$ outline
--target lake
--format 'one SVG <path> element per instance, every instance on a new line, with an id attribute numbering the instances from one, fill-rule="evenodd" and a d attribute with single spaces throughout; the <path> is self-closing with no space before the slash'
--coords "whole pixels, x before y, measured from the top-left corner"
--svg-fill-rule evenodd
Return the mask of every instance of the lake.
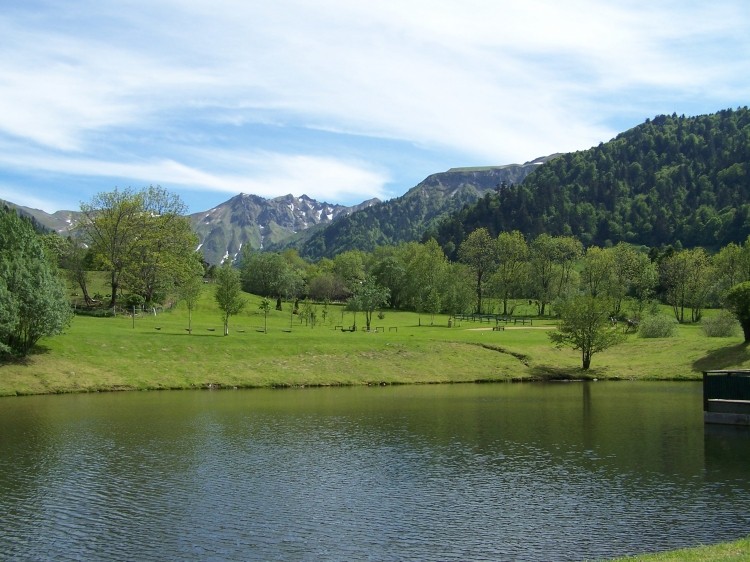
<path id="1" fill-rule="evenodd" d="M 12 560 L 561 560 L 601 559 L 734 539 L 750 534 L 750 432 L 742 428 L 703 427 L 700 383 L 589 382 L 536 384 L 488 384 L 264 390 L 176 391 L 0 398 L 0 558 Z"/>

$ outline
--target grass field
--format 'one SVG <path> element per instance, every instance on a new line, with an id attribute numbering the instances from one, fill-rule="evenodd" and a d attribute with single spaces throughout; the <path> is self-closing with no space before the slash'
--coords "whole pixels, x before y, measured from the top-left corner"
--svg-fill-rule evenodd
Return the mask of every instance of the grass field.
<path id="1" fill-rule="evenodd" d="M 291 303 L 284 303 L 284 311 L 270 310 L 266 325 L 258 297 L 247 295 L 246 310 L 230 319 L 230 336 L 223 336 L 220 314 L 208 285 L 192 319 L 193 333 L 187 333 L 188 315 L 184 305 L 155 314 L 119 315 L 113 318 L 76 317 L 64 335 L 43 340 L 37 353 L 23 361 L 0 366 L 0 395 L 139 389 L 433 383 L 484 381 L 511 381 L 565 378 L 698 380 L 703 369 L 750 366 L 750 354 L 740 338 L 707 338 L 697 325 L 680 326 L 676 338 L 644 339 L 631 334 L 625 343 L 594 356 L 590 371 L 581 371 L 578 352 L 553 348 L 546 333 L 555 326 L 552 320 L 534 320 L 533 325 L 506 325 L 504 331 L 493 331 L 491 325 L 462 320 L 448 328 L 448 317 L 386 311 L 383 318 L 373 317 L 374 332 L 342 332 L 340 328 L 354 325 L 355 314 L 337 305 L 328 305 L 324 321 L 324 306 L 316 305 L 317 324 L 313 328 L 291 312 Z M 356 313 L 356 325 L 364 326 L 364 313 Z"/>
<path id="2" fill-rule="evenodd" d="M 611 562 L 730 562 L 744 562 L 750 559 L 750 537 L 736 541 L 717 545 L 705 546 L 649 555 L 630 557 L 618 559 Z"/>

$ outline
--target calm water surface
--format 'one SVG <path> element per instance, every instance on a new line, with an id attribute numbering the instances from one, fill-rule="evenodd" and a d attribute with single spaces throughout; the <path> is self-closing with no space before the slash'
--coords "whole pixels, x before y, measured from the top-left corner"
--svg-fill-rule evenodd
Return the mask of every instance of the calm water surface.
<path id="1" fill-rule="evenodd" d="M 282 390 L 163 392 L 0 398 L 0 560 L 574 560 L 597 559 L 733 539 L 750 534 L 750 432 L 733 429 L 703 431 L 700 385 L 692 383 L 602 383 L 518 384 Z"/>

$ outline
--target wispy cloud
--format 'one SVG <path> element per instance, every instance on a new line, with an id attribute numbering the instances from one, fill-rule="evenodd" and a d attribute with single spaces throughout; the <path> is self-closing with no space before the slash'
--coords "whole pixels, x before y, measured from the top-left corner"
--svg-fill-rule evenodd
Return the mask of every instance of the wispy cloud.
<path id="1" fill-rule="evenodd" d="M 253 2 L 234 0 L 134 0 L 112 3 L 84 0 L 71 4 L 40 0 L 16 5 L 0 14 L 0 134 L 8 148 L 2 164 L 29 173 L 130 179 L 211 192 L 251 192 L 267 196 L 303 192 L 332 199 L 387 195 L 387 182 L 397 182 L 405 160 L 458 163 L 510 163 L 554 152 L 588 148 L 657 113 L 711 111 L 747 103 L 750 81 L 744 69 L 750 56 L 750 13 L 742 0 L 709 3 L 575 0 L 563 3 L 548 0 L 506 1 L 383 0 L 374 4 L 341 0 Z M 373 143 L 393 148 L 389 151 L 372 151 Z"/>
<path id="2" fill-rule="evenodd" d="M 194 159 L 219 164 L 220 171 L 208 170 L 169 159 L 156 159 L 133 162 L 113 161 L 65 155 L 49 156 L 41 151 L 25 153 L 0 153 L 0 165 L 7 170 L 26 171 L 56 176 L 91 177 L 114 179 L 131 178 L 143 184 L 162 184 L 171 188 L 179 187 L 190 190 L 207 190 L 218 193 L 235 194 L 240 192 L 251 193 L 270 198 L 284 194 L 306 194 L 317 199 L 333 202 L 364 196 L 385 197 L 381 187 L 390 179 L 386 174 L 369 168 L 362 162 L 348 162 L 331 158 L 261 152 L 230 153 L 226 151 L 209 151 L 199 156 L 194 154 Z M 5 185 L 8 200 L 12 195 L 27 201 L 31 201 L 22 190 Z"/>

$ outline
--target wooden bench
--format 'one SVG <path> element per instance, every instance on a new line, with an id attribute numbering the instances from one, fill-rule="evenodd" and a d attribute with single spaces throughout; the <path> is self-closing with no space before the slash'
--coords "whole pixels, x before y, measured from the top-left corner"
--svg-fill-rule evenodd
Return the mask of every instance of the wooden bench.
<path id="1" fill-rule="evenodd" d="M 492 328 L 493 331 L 503 331 L 505 330 L 505 326 L 497 325 Z"/>

